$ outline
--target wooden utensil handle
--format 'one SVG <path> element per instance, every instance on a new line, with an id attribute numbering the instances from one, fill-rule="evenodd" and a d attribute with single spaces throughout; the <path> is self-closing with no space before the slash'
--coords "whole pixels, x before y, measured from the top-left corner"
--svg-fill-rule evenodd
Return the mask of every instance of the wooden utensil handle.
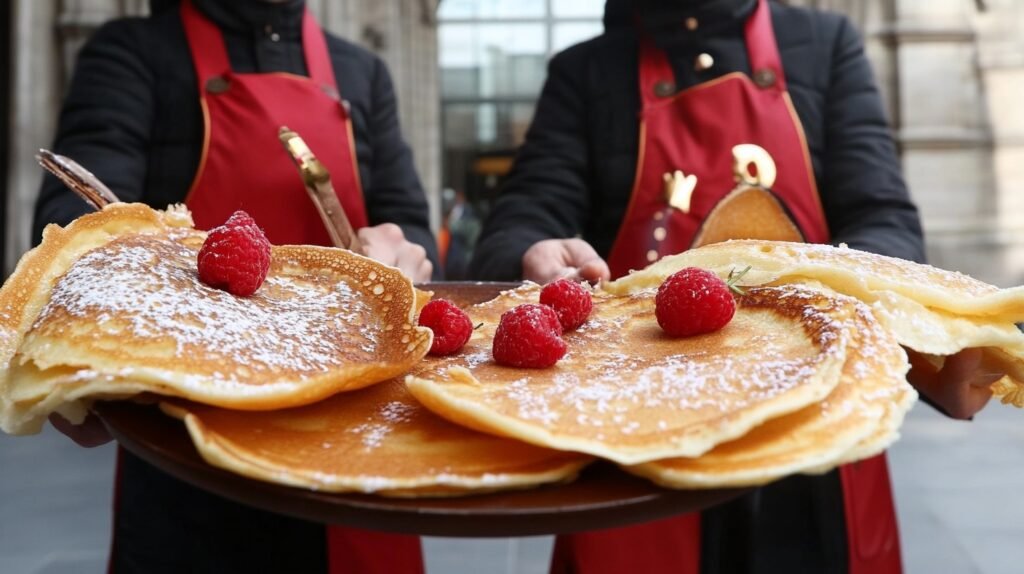
<path id="1" fill-rule="evenodd" d="M 98 210 L 110 203 L 115 203 L 121 201 L 114 193 L 89 171 L 75 161 L 45 149 L 40 149 L 36 157 L 41 166 L 59 179 L 69 188 L 91 205 Z"/>
<path id="2" fill-rule="evenodd" d="M 309 196 L 316 207 L 334 245 L 359 253 L 364 253 L 360 240 L 347 217 L 330 181 L 330 175 L 323 165 L 315 156 L 299 135 L 285 126 L 279 128 L 279 139 L 298 169 Z"/>

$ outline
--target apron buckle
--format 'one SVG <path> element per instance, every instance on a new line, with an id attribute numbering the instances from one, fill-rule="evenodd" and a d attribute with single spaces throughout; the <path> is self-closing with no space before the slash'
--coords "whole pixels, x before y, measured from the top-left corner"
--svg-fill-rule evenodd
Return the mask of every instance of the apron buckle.
<path id="1" fill-rule="evenodd" d="M 753 75 L 753 80 L 756 85 L 762 88 L 769 88 L 775 84 L 777 77 L 775 72 L 769 68 L 762 68 L 755 71 Z"/>
<path id="2" fill-rule="evenodd" d="M 670 97 L 675 94 L 676 88 L 674 81 L 663 80 L 655 83 L 653 90 L 655 95 L 662 98 Z"/>
<path id="3" fill-rule="evenodd" d="M 226 92 L 230 88 L 230 83 L 224 76 L 216 76 L 207 80 L 205 84 L 205 90 L 211 94 L 218 94 Z"/>

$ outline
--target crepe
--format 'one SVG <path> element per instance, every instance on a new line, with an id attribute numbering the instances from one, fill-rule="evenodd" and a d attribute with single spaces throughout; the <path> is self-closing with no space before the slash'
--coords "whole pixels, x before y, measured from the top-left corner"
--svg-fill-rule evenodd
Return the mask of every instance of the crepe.
<path id="1" fill-rule="evenodd" d="M 855 339 L 849 350 L 840 383 L 824 400 L 793 413 L 770 420 L 736 440 L 722 444 L 698 458 L 675 458 L 656 461 L 625 468 L 630 472 L 649 478 L 661 485 L 672 488 L 718 488 L 762 485 L 794 473 L 822 473 L 839 465 L 869 457 L 881 452 L 896 440 L 904 416 L 918 396 L 904 378 L 909 366 L 906 355 L 890 334 L 877 323 L 866 306 L 858 304 L 850 319 L 857 325 Z"/>
<path id="2" fill-rule="evenodd" d="M 1010 375 L 994 387 L 994 392 L 1007 403 L 1024 406 L 1024 355 L 1024 336 L 1014 324 L 1024 320 L 1024 288 L 1001 289 L 962 274 L 904 260 L 872 254 L 848 248 L 772 241 L 739 240 L 710 245 L 667 257 L 645 269 L 604 285 L 609 292 L 623 294 L 659 285 L 667 276 L 682 268 L 693 266 L 709 269 L 724 277 L 732 270 L 752 267 L 741 280 L 744 285 L 797 283 L 817 285 L 857 298 L 870 305 L 877 319 L 894 334 L 901 345 L 920 353 L 939 357 L 951 355 L 968 348 L 987 348 L 1002 358 Z"/>
<path id="3" fill-rule="evenodd" d="M 731 323 L 718 332 L 695 337 L 671 338 L 662 332 L 654 317 L 654 291 L 643 291 L 626 297 L 595 292 L 592 316 L 580 329 L 563 335 L 570 351 L 553 367 L 545 369 L 517 369 L 496 365 L 491 358 L 492 335 L 501 313 L 519 303 L 537 301 L 538 286 L 530 285 L 468 310 L 474 323 L 483 323 L 461 354 L 437 363 L 437 368 L 406 377 L 408 388 L 427 408 L 459 424 L 557 449 L 585 452 L 628 465 L 676 456 L 698 456 L 719 444 L 739 437 L 766 420 L 799 410 L 826 397 L 837 386 L 855 324 L 842 318 L 855 302 L 845 297 L 833 297 L 797 286 L 752 289 L 738 300 L 738 309 Z"/>
<path id="4" fill-rule="evenodd" d="M 163 213 L 138 204 L 111 204 L 100 212 L 84 216 L 64 228 L 47 226 L 42 244 L 23 258 L 11 279 L 0 290 L 0 429 L 15 434 L 37 432 L 46 416 L 56 410 L 79 416 L 83 411 L 71 402 L 83 399 L 117 398 L 145 391 L 238 409 L 275 409 L 311 403 L 340 391 L 359 388 L 403 374 L 425 355 L 431 344 L 431 332 L 414 324 L 421 297 L 400 271 L 341 249 L 304 246 L 274 246 L 270 271 L 263 286 L 251 297 L 238 297 L 201 283 L 196 272 L 196 254 L 206 234 L 192 228 L 188 212 L 177 208 Z"/>
<path id="5" fill-rule="evenodd" d="M 1024 287 L 1001 289 L 963 274 L 926 265 L 848 248 L 826 245 L 757 240 L 733 240 L 706 246 L 666 257 L 643 270 L 607 284 L 605 288 L 614 294 L 659 285 L 667 276 L 684 267 L 695 266 L 718 271 L 751 266 L 751 270 L 744 278 L 744 283 L 757 285 L 776 282 L 788 277 L 803 277 L 818 281 L 840 292 L 869 301 L 875 292 L 894 292 L 928 307 L 952 312 L 959 315 L 994 317 L 1007 322 L 1024 322 Z"/>
<path id="6" fill-rule="evenodd" d="M 184 421 L 198 451 L 209 464 L 258 480 L 330 492 L 371 492 L 388 496 L 455 496 L 482 492 L 533 487 L 543 483 L 571 481 L 591 457 L 540 448 L 514 440 L 480 433 L 452 424 L 422 408 L 398 379 L 353 392 L 337 395 L 314 404 L 296 408 L 264 412 L 238 411 L 178 401 L 163 402 L 160 408 Z"/>

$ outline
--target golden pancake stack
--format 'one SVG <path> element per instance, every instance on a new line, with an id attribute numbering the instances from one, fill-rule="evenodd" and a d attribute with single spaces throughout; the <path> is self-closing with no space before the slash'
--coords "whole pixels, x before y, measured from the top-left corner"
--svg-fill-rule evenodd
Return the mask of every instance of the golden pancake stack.
<path id="1" fill-rule="evenodd" d="M 752 267 L 742 282 L 751 285 L 774 285 L 792 283 L 814 284 L 818 287 L 854 297 L 869 305 L 878 321 L 905 347 L 930 356 L 939 364 L 948 356 L 968 348 L 984 348 L 990 365 L 1009 374 L 994 386 L 994 393 L 1007 403 L 1024 408 L 1024 338 L 1015 323 L 1024 322 L 1024 287 L 1001 289 L 959 273 L 843 247 L 757 240 L 734 240 L 707 246 L 665 258 L 640 271 L 606 285 L 605 290 L 619 294 L 655 287 L 676 270 L 691 266 L 706 268 L 725 276 L 734 268 Z"/>
<path id="2" fill-rule="evenodd" d="M 818 473 L 877 454 L 892 444 L 916 394 L 906 381 L 907 347 L 928 354 L 936 364 L 962 348 L 983 347 L 1010 372 L 998 393 L 1011 403 L 1024 376 L 1024 342 L 1012 322 L 1024 319 L 1024 297 L 933 268 L 846 249 L 764 241 L 734 241 L 691 250 L 593 290 L 594 309 L 586 324 L 563 335 L 569 351 L 553 368 L 508 368 L 495 363 L 490 349 L 501 314 L 522 303 L 537 303 L 541 287 L 529 283 L 466 310 L 477 329 L 462 351 L 447 357 L 425 357 L 433 336 L 415 322 L 429 296 L 394 269 L 341 249 L 300 246 L 274 247 L 269 277 L 253 297 L 237 297 L 199 282 L 195 256 L 204 239 L 182 207 L 159 212 L 140 205 L 112 204 L 63 228 L 48 226 L 41 246 L 27 254 L 0 292 L 0 429 L 13 434 L 35 433 L 53 412 L 80 423 L 92 401 L 155 397 L 164 413 L 182 420 L 201 456 L 211 464 L 251 478 L 309 489 L 414 497 L 460 495 L 570 481 L 591 461 L 602 458 L 669 488 L 711 488 L 764 484 L 794 473 Z M 718 332 L 676 339 L 661 332 L 654 315 L 654 293 L 666 276 L 686 266 L 703 267 L 722 274 L 750 265 L 734 319 Z"/>
<path id="3" fill-rule="evenodd" d="M 707 488 L 763 484 L 796 472 L 821 472 L 883 451 L 896 437 L 900 422 L 917 395 L 904 379 L 908 366 L 906 355 L 890 334 L 880 327 L 867 307 L 855 299 L 797 285 L 752 288 L 738 298 L 735 318 L 722 330 L 694 337 L 672 338 L 662 332 L 654 316 L 654 290 L 645 289 L 621 296 L 598 290 L 594 295 L 594 310 L 584 327 L 564 335 L 570 353 L 550 369 L 523 370 L 496 365 L 490 358 L 490 340 L 501 313 L 520 303 L 537 301 L 539 286 L 528 285 L 470 309 L 471 320 L 483 323 L 463 352 L 406 378 L 410 391 L 426 407 L 459 424 L 547 447 L 588 453 L 623 465 L 625 469 L 672 488 Z"/>
<path id="4" fill-rule="evenodd" d="M 432 343 L 431 331 L 416 325 L 417 313 L 430 295 L 419 291 L 398 270 L 340 249 L 303 246 L 274 246 L 268 278 L 253 297 L 239 297 L 204 285 L 197 276 L 196 257 L 206 233 L 193 229 L 190 215 L 181 207 L 162 212 L 140 205 L 114 203 L 65 227 L 48 226 L 41 245 L 26 255 L 0 292 L 0 429 L 13 434 L 37 433 L 48 415 L 55 412 L 80 423 L 93 400 L 157 395 L 165 412 L 184 420 L 200 454 L 210 463 L 258 479 L 328 491 L 365 491 L 397 496 L 436 496 L 524 487 L 572 479 L 591 457 L 545 449 L 451 425 L 418 405 L 398 378 L 420 363 Z"/>

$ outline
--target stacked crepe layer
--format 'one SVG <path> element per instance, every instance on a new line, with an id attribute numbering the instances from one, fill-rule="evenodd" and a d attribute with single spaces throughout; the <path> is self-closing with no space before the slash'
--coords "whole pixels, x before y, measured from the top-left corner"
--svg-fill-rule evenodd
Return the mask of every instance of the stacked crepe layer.
<path id="1" fill-rule="evenodd" d="M 17 434 L 36 432 L 51 411 L 81 420 L 91 400 L 157 395 L 163 412 L 183 420 L 198 451 L 209 463 L 255 479 L 320 490 L 374 492 L 390 496 L 449 496 L 569 481 L 597 456 L 672 488 L 702 488 L 763 484 L 796 472 L 816 473 L 876 454 L 890 445 L 916 395 L 904 378 L 909 365 L 901 344 L 941 357 L 971 346 L 983 346 L 1013 366 L 1020 337 L 1008 330 L 1018 310 L 1016 298 L 990 286 L 935 269 L 840 249 L 767 242 L 735 242 L 705 247 L 665 260 L 594 292 L 594 313 L 580 329 L 564 335 L 570 352 L 552 369 L 503 368 L 492 361 L 491 346 L 501 313 L 521 303 L 537 303 L 539 286 L 528 284 L 468 310 L 476 329 L 468 345 L 453 357 L 424 359 L 432 336 L 414 320 L 427 297 L 395 270 L 342 250 L 311 247 L 275 247 L 269 279 L 253 298 L 239 298 L 204 286 L 195 275 L 195 258 L 206 234 L 193 229 L 188 212 L 115 204 L 63 228 L 48 227 L 42 246 L 27 254 L 0 293 L 0 429 Z M 703 266 L 724 274 L 752 264 L 734 321 L 719 332 L 688 338 L 665 337 L 654 318 L 654 292 L 665 276 L 684 266 Z"/>
<path id="2" fill-rule="evenodd" d="M 274 246 L 269 276 L 256 294 L 244 299 L 207 286 L 198 279 L 195 261 L 206 234 L 193 228 L 189 213 L 180 207 L 163 212 L 132 204 L 112 204 L 63 228 L 48 226 L 41 245 L 26 255 L 0 293 L 0 429 L 12 434 L 37 433 L 49 414 L 57 412 L 74 421 L 83 421 L 93 400 L 158 395 L 166 412 L 184 420 L 200 454 L 210 463 L 258 479 L 331 491 L 366 491 L 398 496 L 435 496 L 530 486 L 572 479 L 591 457 L 545 449 L 451 425 L 418 405 L 395 378 L 409 372 L 424 357 L 433 339 L 430 330 L 416 326 L 416 315 L 428 298 L 397 270 L 344 250 L 303 246 Z"/>
<path id="3" fill-rule="evenodd" d="M 662 333 L 654 316 L 654 290 L 642 290 L 625 296 L 596 292 L 591 317 L 579 330 L 563 335 L 570 352 L 551 369 L 525 370 L 499 366 L 490 359 L 490 345 L 498 316 L 518 303 L 536 302 L 539 288 L 530 284 L 470 310 L 472 320 L 483 323 L 462 353 L 406 378 L 412 395 L 438 414 L 462 425 L 556 449 L 584 452 L 624 465 L 625 469 L 670 487 L 701 488 L 763 484 L 796 472 L 823 472 L 838 465 L 878 454 L 896 439 L 901 421 L 917 395 L 906 382 L 907 358 L 898 344 L 874 319 L 869 309 L 855 299 L 797 285 L 754 288 L 738 298 L 735 318 L 721 331 L 689 338 L 671 338 Z"/>
<path id="4" fill-rule="evenodd" d="M 905 347 L 929 356 L 937 366 L 947 357 L 968 348 L 985 348 L 987 365 L 1009 374 L 993 386 L 994 394 L 1006 403 L 1024 408 L 1024 337 L 1015 324 L 1024 321 L 1024 288 L 1001 289 L 962 274 L 894 258 L 877 255 L 843 247 L 753 240 L 738 240 L 711 245 L 664 258 L 648 267 L 604 286 L 610 293 L 623 294 L 658 286 L 667 276 L 682 268 L 694 266 L 712 270 L 724 277 L 732 270 L 750 267 L 742 282 L 747 285 L 774 285 L 790 283 L 816 284 L 839 293 L 854 297 L 869 305 L 878 321 Z"/>
<path id="5" fill-rule="evenodd" d="M 400 380 L 392 380 L 350 393 L 342 393 L 314 404 L 291 409 L 259 412 L 237 411 L 193 403 L 165 402 L 160 405 L 165 412 L 184 420 L 195 445 L 209 463 L 251 478 L 328 492 L 373 492 L 387 496 L 412 497 L 451 496 L 532 487 L 538 484 L 571 480 L 592 458 L 575 453 L 557 451 L 498 436 L 472 431 L 436 416 L 414 400 Z"/>
<path id="6" fill-rule="evenodd" d="M 21 261 L 14 280 L 38 276 L 22 290 L 7 284 L 0 296 L 0 308 L 5 309 L 2 382 L 5 400 L 3 430 L 14 433 L 37 431 L 45 416 L 82 398 L 107 398 L 149 392 L 238 409 L 267 410 L 311 403 L 341 391 L 359 388 L 405 373 L 427 353 L 431 339 L 430 331 L 416 326 L 416 294 L 409 280 L 393 269 L 341 250 L 292 246 L 274 247 L 271 270 L 258 294 L 244 299 L 201 283 L 194 263 L 205 234 L 192 229 L 182 212 L 157 212 L 143 206 L 114 204 L 103 211 L 77 220 L 66 228 L 48 227 L 42 245 Z"/>

